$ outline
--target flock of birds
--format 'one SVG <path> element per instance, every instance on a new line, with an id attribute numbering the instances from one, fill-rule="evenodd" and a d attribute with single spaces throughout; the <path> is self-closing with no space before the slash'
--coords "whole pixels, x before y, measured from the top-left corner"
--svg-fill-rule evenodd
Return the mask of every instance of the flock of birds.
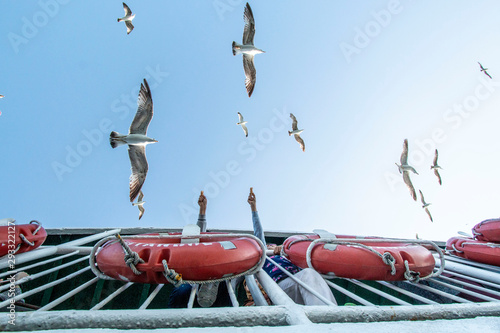
<path id="1" fill-rule="evenodd" d="M 139 221 L 142 217 L 145 210 L 143 206 L 145 202 L 142 187 L 145 181 L 148 170 L 148 164 L 145 151 L 146 145 L 158 142 L 158 141 L 147 136 L 147 130 L 153 116 L 153 103 L 150 89 L 147 81 L 144 79 L 139 93 L 138 102 L 138 109 L 127 134 L 121 134 L 113 130 L 110 135 L 110 143 L 113 149 L 122 145 L 128 145 L 128 150 L 132 172 L 129 183 L 130 191 L 129 196 L 133 206 L 137 206 L 139 210 Z M 256 72 L 254 62 L 254 55 L 266 52 L 254 46 L 255 22 L 250 5 L 246 3 L 244 14 L 245 27 L 244 28 L 242 44 L 237 43 L 233 40 L 232 47 L 233 55 L 242 54 L 243 60 L 243 66 L 245 74 L 245 84 L 248 96 L 251 97 L 254 90 L 256 79 Z M 134 28 L 132 21 L 136 16 L 124 2 L 123 5 L 125 16 L 117 19 L 118 22 L 124 22 L 127 29 L 127 34 L 130 34 Z M 293 135 L 295 139 L 299 144 L 302 151 L 305 151 L 305 145 L 303 140 L 300 136 L 304 129 L 298 129 L 296 117 L 290 112 L 290 117 L 292 120 L 292 131 L 288 131 L 289 136 Z M 240 112 L 238 112 L 239 122 L 236 124 L 242 127 L 246 137 L 248 137 L 248 132 L 247 123 Z M 137 202 L 133 201 L 137 198 Z"/>
<path id="2" fill-rule="evenodd" d="M 416 201 L 417 197 L 415 189 L 411 181 L 410 176 L 410 171 L 418 176 L 418 172 L 413 167 L 408 164 L 408 140 L 405 138 L 403 146 L 403 151 L 400 158 L 400 163 L 402 164 L 397 164 L 399 172 L 403 175 L 403 181 L 407 186 L 413 199 Z M 434 173 L 438 180 L 439 185 L 442 185 L 442 180 L 438 170 L 442 168 L 438 164 L 438 151 L 436 148 L 433 163 L 430 168 Z M 422 207 L 430 218 L 431 222 L 433 222 L 433 219 L 428 207 L 432 204 L 431 203 L 427 203 L 424 198 L 422 191 L 419 189 Z M 480 71 L 482 72 L 492 80 L 492 76 L 487 72 L 488 68 L 484 68 L 479 61 Z"/>

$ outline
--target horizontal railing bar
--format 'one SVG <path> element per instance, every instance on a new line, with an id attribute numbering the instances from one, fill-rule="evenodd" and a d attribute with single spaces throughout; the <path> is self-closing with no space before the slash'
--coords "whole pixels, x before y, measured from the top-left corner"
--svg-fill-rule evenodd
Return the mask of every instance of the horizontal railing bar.
<path id="1" fill-rule="evenodd" d="M 15 301 L 28 297 L 39 292 L 57 285 L 68 280 L 81 274 L 90 269 L 90 267 L 88 266 L 81 269 L 62 278 L 52 282 L 46 284 L 39 287 L 26 292 L 20 294 L 12 298 L 6 300 L 2 302 L 0 302 L 0 308 L 1 308 L 9 304 L 12 300 Z"/>
<path id="2" fill-rule="evenodd" d="M 391 301 L 399 305 L 412 305 L 408 302 L 404 301 L 400 299 L 373 287 L 365 284 L 359 281 L 352 279 L 346 279 L 349 281 L 361 287 L 374 293 Z"/>
<path id="3" fill-rule="evenodd" d="M 129 282 L 123 285 L 103 300 L 90 309 L 90 311 L 93 311 L 101 309 L 102 307 L 108 303 L 125 290 L 130 287 L 133 283 L 134 282 Z"/>
<path id="4" fill-rule="evenodd" d="M 394 285 L 388 282 L 384 281 L 375 281 L 382 285 L 412 298 L 426 304 L 439 304 L 439 303 L 426 298 L 417 294 L 411 292 L 407 290 Z"/>
<path id="5" fill-rule="evenodd" d="M 46 311 L 50 310 L 61 303 L 85 289 L 99 280 L 96 276 L 94 278 L 90 280 L 76 288 L 58 298 L 42 307 L 36 311 Z"/>

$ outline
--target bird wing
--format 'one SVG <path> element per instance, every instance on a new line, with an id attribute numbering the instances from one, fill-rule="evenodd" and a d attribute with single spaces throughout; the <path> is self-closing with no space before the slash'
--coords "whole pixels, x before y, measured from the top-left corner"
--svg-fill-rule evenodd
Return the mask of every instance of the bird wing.
<path id="1" fill-rule="evenodd" d="M 238 113 L 239 121 L 240 123 L 244 121 L 243 117 L 239 111 Z"/>
<path id="2" fill-rule="evenodd" d="M 123 2 L 124 13 L 125 11 L 125 16 L 129 16 L 133 13 L 132 12 L 128 6 L 124 3 Z"/>
<path id="3" fill-rule="evenodd" d="M 404 182 L 407 186 L 410 191 L 411 194 L 414 200 L 416 201 L 417 199 L 416 193 L 411 181 L 410 178 L 408 171 L 403 171 L 403 178 Z"/>
<path id="4" fill-rule="evenodd" d="M 427 209 L 429 208 L 425 208 L 425 211 L 429 217 L 431 221 L 432 223 L 433 221 L 433 219 L 431 215 L 429 210 Z"/>
<path id="5" fill-rule="evenodd" d="M 405 138 L 403 146 L 403 150 L 400 158 L 400 162 L 402 165 L 406 165 L 407 164 L 408 152 L 408 140 L 406 139 Z"/>
<path id="6" fill-rule="evenodd" d="M 433 165 L 436 166 L 437 166 L 438 156 L 438 151 L 436 148 L 435 153 L 434 159 L 433 161 Z"/>
<path id="7" fill-rule="evenodd" d="M 248 137 L 248 130 L 245 124 L 243 124 L 241 125 L 246 137 Z"/>
<path id="8" fill-rule="evenodd" d="M 244 70 L 246 78 L 245 83 L 247 91 L 249 97 L 252 97 L 251 96 L 253 92 L 256 80 L 256 71 L 254 65 L 254 56 L 252 55 L 243 54 L 243 62 Z"/>
<path id="9" fill-rule="evenodd" d="M 147 174 L 148 170 L 148 163 L 146 157 L 145 150 L 145 146 L 129 145 L 128 151 L 131 164 L 132 173 L 130 177 L 130 202 L 133 202 L 141 190 Z"/>
<path id="10" fill-rule="evenodd" d="M 298 129 L 297 121 L 295 116 L 291 113 L 290 112 L 290 117 L 292 120 L 292 131 L 294 131 Z"/>
<path id="11" fill-rule="evenodd" d="M 303 140 L 300 136 L 300 135 L 295 134 L 294 136 L 296 140 L 299 144 L 301 149 L 302 149 L 303 152 L 305 152 L 305 145 Z"/>
<path id="12" fill-rule="evenodd" d="M 141 205 L 139 205 L 138 208 L 140 212 L 139 216 L 139 220 L 141 219 L 145 211 L 144 207 Z"/>
<path id="13" fill-rule="evenodd" d="M 484 71 L 487 76 L 491 79 L 492 79 L 491 75 L 486 71 Z"/>
<path id="14" fill-rule="evenodd" d="M 130 33 L 134 28 L 134 27 L 131 21 L 125 21 L 125 24 L 127 28 L 127 34 L 131 34 Z"/>
<path id="15" fill-rule="evenodd" d="M 243 35 L 243 45 L 252 45 L 254 44 L 253 39 L 254 41 L 255 29 L 255 24 L 253 14 L 249 4 L 247 2 L 244 12 L 244 17 L 245 25 Z"/>
<path id="16" fill-rule="evenodd" d="M 145 78 L 144 80 L 144 84 L 141 83 L 141 87 L 138 98 L 138 108 L 134 119 L 131 125 L 129 130 L 129 134 L 141 134 L 145 135 L 150 122 L 153 116 L 153 103 L 150 88 Z"/>
<path id="17" fill-rule="evenodd" d="M 423 194 L 421 190 L 419 190 L 421 198 L 421 201 L 424 206 L 426 204 L 425 201 Z"/>
<path id="18" fill-rule="evenodd" d="M 438 181 L 441 186 L 442 184 L 442 182 L 441 177 L 438 171 L 438 169 L 434 169 L 434 174 L 438 177 Z"/>
<path id="19" fill-rule="evenodd" d="M 143 197 L 144 197 L 142 190 L 139 192 L 139 195 L 137 200 L 138 202 L 143 201 Z"/>

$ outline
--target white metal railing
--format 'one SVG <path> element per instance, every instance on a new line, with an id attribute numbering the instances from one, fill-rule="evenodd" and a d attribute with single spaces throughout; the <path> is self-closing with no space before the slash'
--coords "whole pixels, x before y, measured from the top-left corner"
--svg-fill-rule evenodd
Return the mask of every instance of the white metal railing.
<path id="1" fill-rule="evenodd" d="M 474 264 L 469 266 L 469 261 L 462 259 L 456 260 L 437 258 L 435 272 L 444 272 L 439 276 L 435 274 L 423 283 L 406 282 L 397 285 L 384 281 L 370 282 L 339 278 L 325 280 L 336 294 L 363 307 L 363 314 L 370 310 L 380 316 L 387 314 L 383 309 L 388 308 L 380 305 L 373 299 L 382 299 L 382 304 L 391 304 L 391 314 L 401 311 L 400 319 L 413 310 L 416 318 L 423 317 L 428 305 L 434 308 L 433 312 L 442 313 L 441 318 L 451 318 L 457 309 L 461 309 L 464 317 L 471 317 L 479 314 L 486 315 L 500 315 L 500 273 L 494 268 Z M 322 318 L 334 318 L 344 315 L 347 319 L 356 307 L 337 306 L 286 271 L 285 272 L 300 285 L 323 301 L 326 306 L 302 306 L 294 303 L 267 274 L 260 270 L 254 275 L 245 276 L 249 290 L 257 306 L 251 307 L 239 307 L 236 293 L 234 289 L 236 281 L 227 281 L 227 289 L 233 306 L 227 309 L 235 316 L 233 324 L 245 318 L 247 325 L 268 325 L 269 316 L 276 316 L 273 320 L 273 325 L 281 323 L 285 320 L 287 325 L 304 324 L 324 321 L 318 317 L 318 312 L 326 315 Z M 28 298 L 45 290 L 75 278 L 89 271 L 90 265 L 80 269 L 82 261 L 87 260 L 92 246 L 83 246 L 120 232 L 119 228 L 55 246 L 43 246 L 33 251 L 16 255 L 16 271 L 7 271 L 0 273 L 0 277 L 7 277 L 18 271 L 30 271 L 65 259 L 70 261 L 64 264 L 51 267 L 14 283 L 19 286 L 48 274 L 75 267 L 70 274 L 15 296 L 14 301 Z M 54 330 L 58 327 L 56 316 L 52 317 L 49 313 L 65 314 L 69 317 L 74 316 L 76 321 L 66 328 L 78 328 L 80 317 L 71 312 L 53 311 L 56 306 L 81 293 L 86 292 L 101 279 L 94 277 L 72 289 L 44 305 L 35 312 L 46 317 Z M 109 310 L 101 310 L 119 295 L 128 295 L 129 289 L 135 283 L 129 282 L 119 286 L 106 297 L 87 310 L 93 313 L 105 313 L 91 318 L 99 318 L 102 324 L 96 323 L 94 327 L 120 327 L 119 323 L 111 324 Z M 130 317 L 131 321 L 140 314 L 147 317 L 155 315 L 157 310 L 147 309 L 159 294 L 164 285 L 160 284 L 156 286 Z M 197 288 L 195 284 L 188 305 L 190 310 L 183 313 L 183 318 L 188 318 L 188 325 L 196 326 L 200 312 L 208 314 L 213 313 L 211 309 L 193 309 Z M 30 316 L 19 313 L 26 331 L 33 318 L 39 316 L 32 312 Z M 254 279 L 258 279 L 275 306 L 268 305 Z M 451 304 L 443 304 L 429 297 L 427 293 L 446 298 Z M 474 307 L 466 308 L 467 304 L 475 303 L 470 297 L 482 299 L 484 303 L 476 303 Z M 10 304 L 11 298 L 0 302 L 0 309 Z M 11 284 L 0 285 L 0 292 L 8 290 Z M 162 317 L 170 318 L 170 312 L 163 310 Z M 0 319 L 0 330 L 5 327 L 3 319 Z M 157 327 L 170 327 L 164 322 Z M 218 325 L 223 325 L 218 319 L 214 318 Z M 32 326 L 42 330 L 44 326 Z M 425 303 L 414 307 L 412 304 Z M 275 262 L 267 256 L 269 262 Z M 393 317 L 387 315 L 386 320 Z M 129 297 L 137 298 L 136 294 Z M 356 321 L 355 317 L 348 320 Z"/>

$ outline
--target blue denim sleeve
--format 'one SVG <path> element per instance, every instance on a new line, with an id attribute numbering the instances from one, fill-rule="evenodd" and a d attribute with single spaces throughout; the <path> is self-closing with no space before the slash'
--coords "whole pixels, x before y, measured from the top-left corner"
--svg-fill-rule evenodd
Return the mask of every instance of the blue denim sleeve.
<path id="1" fill-rule="evenodd" d="M 253 223 L 254 235 L 262 241 L 265 246 L 266 244 L 266 243 L 262 226 L 257 212 L 256 211 L 252 211 L 252 219 Z"/>

